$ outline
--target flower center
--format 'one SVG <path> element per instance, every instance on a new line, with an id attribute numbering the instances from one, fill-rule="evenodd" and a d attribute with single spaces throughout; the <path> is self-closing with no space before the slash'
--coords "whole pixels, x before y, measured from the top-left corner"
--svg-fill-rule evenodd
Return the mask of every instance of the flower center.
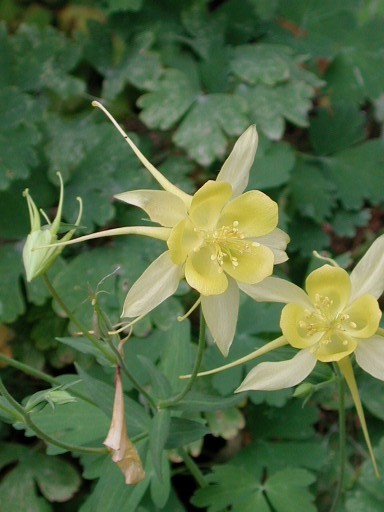
<path id="1" fill-rule="evenodd" d="M 234 221 L 231 226 L 223 226 L 210 231 L 203 230 L 195 227 L 194 231 L 200 234 L 201 238 L 201 244 L 195 250 L 196 252 L 203 247 L 209 247 L 211 254 L 211 260 L 217 263 L 219 273 L 223 273 L 223 268 L 226 263 L 230 263 L 235 270 L 239 265 L 239 257 L 245 254 L 252 254 L 253 248 L 261 245 L 256 242 L 252 242 L 245 240 L 245 235 L 239 229 L 239 221 Z"/>
<path id="2" fill-rule="evenodd" d="M 299 321 L 299 327 L 304 331 L 304 335 L 309 337 L 317 333 L 323 333 L 324 335 L 319 342 L 326 345 L 332 342 L 332 338 L 334 334 L 342 335 L 346 332 L 356 328 L 357 324 L 350 320 L 350 315 L 346 313 L 335 313 L 333 300 L 326 296 L 316 294 L 313 304 L 315 309 L 313 310 L 304 309 L 305 320 Z M 348 345 L 348 341 L 346 338 L 342 340 L 342 345 Z"/>

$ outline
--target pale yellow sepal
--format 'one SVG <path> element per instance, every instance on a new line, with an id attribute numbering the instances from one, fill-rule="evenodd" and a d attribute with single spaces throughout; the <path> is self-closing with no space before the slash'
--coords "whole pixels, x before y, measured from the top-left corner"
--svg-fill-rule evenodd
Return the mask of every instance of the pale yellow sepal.
<path id="1" fill-rule="evenodd" d="M 351 362 L 348 356 L 347 357 L 338 361 L 338 365 L 346 381 L 351 393 L 356 409 L 363 432 L 364 436 L 368 449 L 374 469 L 376 477 L 379 478 L 380 477 L 375 458 L 373 451 L 367 426 L 363 409 L 354 374 Z"/>

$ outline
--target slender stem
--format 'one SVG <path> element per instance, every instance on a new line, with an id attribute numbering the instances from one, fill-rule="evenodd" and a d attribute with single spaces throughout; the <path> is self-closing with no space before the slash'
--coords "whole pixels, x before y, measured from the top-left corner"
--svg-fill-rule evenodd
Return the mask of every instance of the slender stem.
<path id="1" fill-rule="evenodd" d="M 5 355 L 0 353 L 0 361 L 8 365 L 17 369 L 30 376 L 46 382 L 53 385 L 58 385 L 62 384 L 55 378 L 26 364 L 15 360 Z"/>
<path id="2" fill-rule="evenodd" d="M 204 352 L 205 345 L 205 341 L 206 323 L 201 308 L 200 310 L 200 323 L 198 345 L 197 354 L 191 376 L 186 385 L 179 393 L 169 398 L 159 402 L 158 407 L 163 408 L 169 407 L 177 403 L 183 399 L 186 394 L 190 391 L 198 375 L 198 373 L 202 360 Z"/>
<path id="3" fill-rule="evenodd" d="M 40 429 L 34 422 L 22 406 L 13 398 L 4 385 L 0 378 L 0 392 L 17 412 L 22 416 L 25 423 L 36 435 L 46 443 L 59 447 L 72 452 L 87 454 L 103 454 L 108 453 L 108 448 L 97 448 L 78 446 L 70 444 L 57 440 L 40 430 Z"/>
<path id="4" fill-rule="evenodd" d="M 339 417 L 339 477 L 336 491 L 330 512 L 337 512 L 344 490 L 345 467 L 346 459 L 346 431 L 345 398 L 345 387 L 344 378 L 336 366 L 335 370 L 337 374 L 339 401 L 339 407 L 338 411 Z"/>
<path id="5" fill-rule="evenodd" d="M 134 376 L 128 368 L 121 354 L 112 341 L 111 337 L 109 334 L 106 339 L 111 349 L 115 355 L 119 365 L 126 376 L 131 382 L 138 392 L 142 394 L 152 406 L 152 407 L 156 408 L 157 406 L 156 400 L 152 397 Z M 112 327 L 109 319 L 102 309 L 101 309 L 96 301 L 95 302 L 94 307 L 96 315 L 103 321 L 109 333 L 112 329 Z"/>
<path id="6" fill-rule="evenodd" d="M 207 487 L 208 484 L 203 474 L 191 456 L 187 452 L 184 448 L 180 448 L 178 451 L 184 462 L 186 466 L 195 480 L 201 488 Z"/>
<path id="7" fill-rule="evenodd" d="M 15 360 L 5 355 L 0 353 L 0 361 L 5 363 L 10 366 L 15 368 L 32 377 L 39 379 L 52 385 L 53 386 L 63 386 L 63 382 L 62 382 L 57 378 L 51 376 L 24 363 Z M 93 400 L 79 392 L 73 389 L 70 390 L 71 395 L 93 404 L 94 404 Z"/>
<path id="8" fill-rule="evenodd" d="M 118 360 L 118 363 L 126 376 L 131 382 L 138 392 L 143 395 L 155 409 L 157 405 L 155 398 L 150 395 L 146 390 L 133 375 L 128 368 L 124 360 L 119 352 L 115 346 L 111 342 L 110 345 Z"/>
<path id="9" fill-rule="evenodd" d="M 271 351 L 281 347 L 287 345 L 288 343 L 284 336 L 280 336 L 280 337 L 268 343 L 251 353 L 239 359 L 225 365 L 209 370 L 202 372 L 200 372 L 196 375 L 199 377 L 210 375 L 232 368 L 250 361 L 254 359 Z M 189 375 L 182 375 L 178 377 L 182 380 L 191 378 L 191 374 Z"/>
<path id="10" fill-rule="evenodd" d="M 77 318 L 76 318 L 63 301 L 46 274 L 44 274 L 43 277 L 44 282 L 52 297 L 56 301 L 66 314 L 68 318 L 72 321 L 87 339 L 112 363 L 116 363 L 115 359 L 107 349 L 100 343 L 98 339 L 91 335 L 88 331 Z"/>

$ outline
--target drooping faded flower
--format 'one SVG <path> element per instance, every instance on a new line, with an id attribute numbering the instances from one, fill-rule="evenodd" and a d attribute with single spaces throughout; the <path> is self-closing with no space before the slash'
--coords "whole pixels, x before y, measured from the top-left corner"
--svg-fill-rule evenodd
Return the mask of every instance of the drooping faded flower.
<path id="1" fill-rule="evenodd" d="M 153 222 L 161 227 L 135 227 L 119 228 L 79 238 L 77 241 L 111 235 L 138 234 L 165 240 L 168 247 L 145 271 L 129 290 L 124 304 L 122 317 L 133 318 L 147 314 L 176 291 L 180 281 L 184 277 L 190 286 L 199 293 L 204 316 L 213 338 L 224 355 L 228 352 L 234 336 L 237 321 L 239 302 L 239 283 L 247 284 L 250 288 L 272 274 L 274 264 L 284 262 L 287 258 L 285 251 L 289 237 L 277 227 L 278 219 L 278 208 L 276 203 L 261 191 L 250 191 L 243 193 L 247 185 L 258 143 L 256 128 L 252 125 L 241 135 L 221 169 L 215 181 L 208 181 L 192 196 L 184 192 L 170 182 L 146 159 L 105 108 L 96 101 L 92 104 L 103 110 L 147 169 L 164 190 L 139 190 L 122 193 L 114 197 L 127 203 L 142 208 Z"/>
<path id="2" fill-rule="evenodd" d="M 28 236 L 23 251 L 23 261 L 26 273 L 27 281 L 29 282 L 36 277 L 46 273 L 57 257 L 63 249 L 63 247 L 55 244 L 58 242 L 58 233 L 60 228 L 64 195 L 62 178 L 60 173 L 57 173 L 60 183 L 60 198 L 56 216 L 52 223 L 48 219 L 44 213 L 44 217 L 47 221 L 46 225 L 41 226 L 40 214 L 36 205 L 29 194 L 28 188 L 23 193 L 27 200 L 31 226 L 31 231 Z M 59 241 L 64 242 L 69 240 L 73 235 L 76 229 L 70 229 Z M 74 226 L 79 226 L 82 213 L 82 203 L 80 198 L 78 198 L 79 204 L 79 214 Z M 45 247 L 49 245 L 53 247 Z"/>
<path id="3" fill-rule="evenodd" d="M 112 459 L 118 466 L 124 475 L 126 484 L 133 485 L 138 483 L 145 478 L 145 474 L 140 457 L 134 445 L 129 439 L 127 429 L 125 416 L 124 397 L 120 372 L 120 367 L 117 367 L 115 381 L 115 394 L 112 419 L 109 432 L 103 444 L 111 451 Z"/>

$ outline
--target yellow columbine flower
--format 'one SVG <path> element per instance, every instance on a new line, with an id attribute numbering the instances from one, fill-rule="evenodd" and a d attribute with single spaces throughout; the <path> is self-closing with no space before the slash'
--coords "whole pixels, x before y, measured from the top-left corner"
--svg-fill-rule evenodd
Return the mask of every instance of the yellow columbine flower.
<path id="1" fill-rule="evenodd" d="M 383 330 L 379 328 L 381 313 L 377 299 L 382 295 L 384 288 L 384 235 L 376 240 L 349 276 L 344 269 L 327 265 L 313 271 L 306 280 L 306 293 L 300 288 L 293 284 L 278 278 L 270 277 L 252 289 L 245 285 L 239 286 L 257 301 L 287 302 L 282 312 L 280 324 L 283 336 L 236 362 L 226 366 L 227 368 L 252 359 L 287 344 L 301 350 L 290 360 L 277 362 L 265 362 L 258 365 L 250 372 L 236 391 L 255 390 L 275 390 L 295 386 L 306 378 L 316 365 L 317 361 L 337 363 L 349 386 L 358 414 L 372 459 L 375 464 L 363 411 L 349 355 L 354 354 L 358 365 L 374 377 L 384 381 L 384 341 Z"/>
<path id="2" fill-rule="evenodd" d="M 147 314 L 176 291 L 180 281 L 184 277 L 192 288 L 199 292 L 204 317 L 215 341 L 223 354 L 227 354 L 235 333 L 239 303 L 239 283 L 245 283 L 251 288 L 272 273 L 274 264 L 284 262 L 287 258 L 285 251 L 289 237 L 277 227 L 278 217 L 278 208 L 276 203 L 260 191 L 243 192 L 247 185 L 258 143 L 258 138 L 255 126 L 251 126 L 241 135 L 221 169 L 215 181 L 208 181 L 192 196 L 184 192 L 170 182 L 148 161 L 105 108 L 97 102 L 92 102 L 106 114 L 144 165 L 165 190 L 142 190 L 130 191 L 116 195 L 117 199 L 142 208 L 151 220 L 161 227 L 129 227 L 110 230 L 80 238 L 72 242 L 113 235 L 134 234 L 149 236 L 166 241 L 168 249 L 157 258 L 134 284 L 129 291 L 124 304 L 122 316 L 126 318 L 135 318 Z"/>
<path id="3" fill-rule="evenodd" d="M 40 213 L 30 195 L 27 188 L 23 194 L 26 198 L 30 215 L 31 231 L 28 236 L 23 251 L 23 261 L 26 273 L 27 281 L 29 282 L 36 277 L 45 274 L 57 257 L 61 252 L 63 248 L 57 245 L 58 239 L 57 235 L 60 228 L 64 193 L 63 188 L 63 181 L 60 173 L 57 173 L 60 183 L 60 198 L 56 216 L 52 223 L 51 223 L 43 211 L 42 213 L 48 224 L 41 226 Z M 60 242 L 64 242 L 68 240 L 73 236 L 75 229 L 71 229 L 65 236 L 61 238 Z M 82 203 L 80 198 L 77 198 L 79 202 L 79 213 L 75 225 L 78 226 L 81 218 L 82 210 Z M 43 245 L 45 248 L 40 249 Z"/>

